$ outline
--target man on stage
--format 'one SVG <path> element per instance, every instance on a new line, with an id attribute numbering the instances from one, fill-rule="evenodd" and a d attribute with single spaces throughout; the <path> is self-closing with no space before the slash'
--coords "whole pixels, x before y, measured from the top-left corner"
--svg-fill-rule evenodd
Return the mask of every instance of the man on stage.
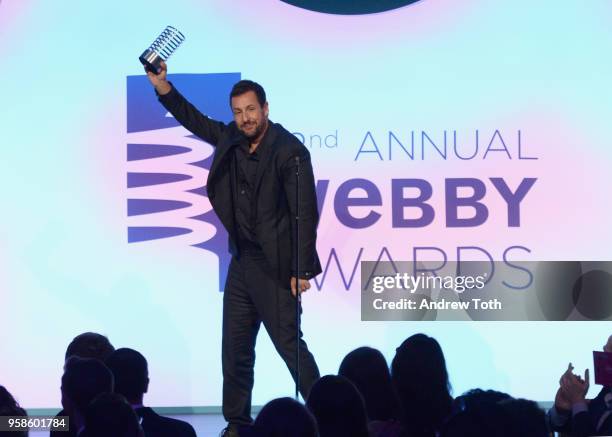
<path id="1" fill-rule="evenodd" d="M 223 396 L 223 414 L 229 425 L 224 435 L 236 436 L 238 427 L 252 422 L 250 414 L 256 337 L 262 321 L 278 352 L 296 379 L 296 295 L 310 288 L 309 279 L 322 272 L 316 249 L 316 233 L 318 214 L 313 172 L 308 151 L 299 140 L 280 125 L 268 120 L 268 104 L 263 88 L 255 82 L 243 80 L 235 84 L 229 96 L 234 121 L 227 124 L 207 118 L 191 104 L 166 80 L 167 68 L 164 63 L 159 74 L 146 72 L 163 106 L 187 129 L 216 148 L 207 181 L 207 193 L 214 210 L 229 234 L 229 246 L 232 257 L 224 292 L 222 340 Z M 305 399 L 320 374 L 314 358 L 309 351 L 300 331 L 300 392 Z M 295 241 L 295 216 L 299 215 L 299 242 Z M 299 278 L 296 279 L 296 242 L 299 250 Z M 296 174 L 299 167 L 299 197 Z"/>

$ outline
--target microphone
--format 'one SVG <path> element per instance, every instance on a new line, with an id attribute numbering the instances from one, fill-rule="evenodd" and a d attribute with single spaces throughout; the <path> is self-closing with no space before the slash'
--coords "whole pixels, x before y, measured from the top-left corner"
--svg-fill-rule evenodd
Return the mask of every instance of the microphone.
<path id="1" fill-rule="evenodd" d="M 167 26 L 164 30 L 151 45 L 151 46 L 140 55 L 139 60 L 145 67 L 149 71 L 153 72 L 155 74 L 159 74 L 161 70 L 161 62 L 166 61 L 185 39 L 184 35 L 175 28 L 171 26 Z"/>
<path id="2" fill-rule="evenodd" d="M 295 310 L 296 330 L 295 334 L 296 344 L 295 356 L 296 362 L 295 372 L 296 376 L 295 381 L 295 399 L 299 400 L 300 382 L 300 376 L 301 372 L 300 365 L 300 335 L 301 313 L 300 273 L 300 248 L 299 244 L 300 238 L 300 169 L 300 158 L 297 154 L 294 158 L 296 169 L 295 173 L 296 183 L 296 191 L 295 193 L 296 199 L 295 232 L 295 282 L 296 293 Z"/>

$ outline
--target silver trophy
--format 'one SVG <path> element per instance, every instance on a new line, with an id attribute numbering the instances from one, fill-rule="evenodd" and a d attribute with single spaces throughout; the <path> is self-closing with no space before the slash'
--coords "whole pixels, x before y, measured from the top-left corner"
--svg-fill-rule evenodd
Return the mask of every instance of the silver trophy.
<path id="1" fill-rule="evenodd" d="M 153 72 L 155 74 L 159 74 L 161 70 L 161 62 L 166 61 L 185 39 L 184 35 L 175 28 L 171 26 L 167 26 L 165 30 L 161 33 L 148 49 L 145 50 L 139 58 L 140 62 L 145 66 L 146 70 Z"/>

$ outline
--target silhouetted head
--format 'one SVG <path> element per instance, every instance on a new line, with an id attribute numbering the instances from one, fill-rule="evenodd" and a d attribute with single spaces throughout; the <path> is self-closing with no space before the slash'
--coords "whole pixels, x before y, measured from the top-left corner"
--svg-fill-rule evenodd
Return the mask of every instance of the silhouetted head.
<path id="1" fill-rule="evenodd" d="M 142 403 L 143 394 L 147 392 L 149 383 L 148 370 L 148 365 L 144 356 L 137 351 L 129 348 L 120 348 L 115 351 L 107 358 L 105 363 L 112 373 L 114 377 L 115 386 L 114 392 L 122 395 L 131 403 L 135 404 Z"/>
<path id="2" fill-rule="evenodd" d="M 27 413 L 24 409 L 20 407 L 18 403 L 8 390 L 4 386 L 0 386 L 0 417 L 5 416 L 14 416 L 27 417 Z M 9 435 L 15 437 L 28 437 L 28 431 L 16 431 L 14 432 L 6 432 L 6 434 L 4 432 L 0 432 L 0 436 L 4 435 Z"/>
<path id="3" fill-rule="evenodd" d="M 72 355 L 66 362 L 64 368 L 64 373 L 61 380 L 62 404 L 66 412 L 70 414 L 77 413 L 82 415 L 90 402 L 99 394 L 113 391 L 113 376 L 110 370 L 99 360 L 90 358 L 80 358 Z"/>
<path id="4" fill-rule="evenodd" d="M 612 334 L 608 339 L 606 343 L 603 348 L 604 352 L 607 352 L 612 353 Z"/>
<path id="5" fill-rule="evenodd" d="M 139 423 L 139 419 L 130 405 L 124 397 L 118 394 L 112 393 L 103 393 L 95 398 L 88 406 L 85 411 L 85 427 L 84 436 L 89 437 L 144 437 L 144 433 Z"/>
<path id="6" fill-rule="evenodd" d="M 507 417 L 508 428 L 511 432 L 507 435 L 527 437 L 548 437 L 548 432 L 545 412 L 540 408 L 536 402 L 524 399 L 516 399 L 510 398 L 498 403 L 503 408 L 504 412 Z"/>
<path id="7" fill-rule="evenodd" d="M 454 413 L 443 426 L 441 432 L 441 437 L 489 437 L 493 436 L 504 437 L 547 437 L 548 433 L 545 414 L 535 402 L 522 399 L 514 399 L 508 394 L 491 390 L 484 391 L 479 389 L 473 389 L 455 399 L 454 406 Z"/>
<path id="8" fill-rule="evenodd" d="M 399 419 L 399 407 L 397 397 L 391 381 L 391 377 L 386 360 L 379 350 L 369 347 L 360 347 L 346 355 L 340 365 L 338 374 L 347 378 L 355 385 L 363 397 L 365 403 L 368 419 L 381 421 L 393 419 Z"/>
<path id="9" fill-rule="evenodd" d="M 506 422 L 507 418 L 501 406 L 496 403 L 476 403 L 469 408 L 459 411 L 454 414 L 441 426 L 440 433 L 440 437 L 510 437 L 507 433 L 508 430 Z"/>
<path id="10" fill-rule="evenodd" d="M 302 404 L 291 398 L 283 397 L 268 402 L 262 409 L 257 416 L 252 428 L 246 432 L 246 436 L 269 437 L 318 437 L 316 422 L 312 415 Z"/>
<path id="11" fill-rule="evenodd" d="M 475 389 L 471 389 L 455 399 L 453 403 L 453 409 L 457 411 L 462 411 L 468 409 L 473 409 L 484 404 L 496 404 L 502 401 L 507 400 L 512 398 L 509 394 L 493 390 L 484 390 L 477 388 Z"/>
<path id="12" fill-rule="evenodd" d="M 321 437 L 337 436 L 368 437 L 367 418 L 363 398 L 354 385 L 345 377 L 332 375 L 328 375 L 319 379 L 313 386 L 308 397 L 306 405 L 316 418 Z"/>
<path id="13" fill-rule="evenodd" d="M 65 355 L 65 360 L 72 356 L 76 356 L 82 358 L 94 358 L 103 361 L 114 351 L 114 348 L 106 336 L 97 333 L 89 332 L 85 332 L 75 337 L 68 346 Z"/>
<path id="14" fill-rule="evenodd" d="M 499 403 L 512 398 L 508 394 L 492 390 L 472 389 L 454 399 L 453 405 L 453 412 L 448 419 L 443 425 L 441 431 L 441 435 L 445 437 L 505 437 L 508 427 L 506 422 L 507 416 Z"/>
<path id="15" fill-rule="evenodd" d="M 450 385 L 444 357 L 439 343 L 433 338 L 423 334 L 416 334 L 405 340 L 397 349 L 391 368 L 392 380 L 398 394 L 402 409 L 402 422 L 405 429 L 415 435 L 434 435 L 446 417 L 450 414 L 452 399 L 450 392 Z"/>

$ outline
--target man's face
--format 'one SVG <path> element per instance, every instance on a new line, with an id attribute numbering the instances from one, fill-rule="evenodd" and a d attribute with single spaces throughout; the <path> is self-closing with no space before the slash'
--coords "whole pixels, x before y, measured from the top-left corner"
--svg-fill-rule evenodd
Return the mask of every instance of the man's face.
<path id="1" fill-rule="evenodd" d="M 238 128 L 245 136 L 251 140 L 258 138 L 266 130 L 268 119 L 268 105 L 267 101 L 263 106 L 260 105 L 256 95 L 252 90 L 238 96 L 232 97 L 231 103 L 234 119 Z"/>

